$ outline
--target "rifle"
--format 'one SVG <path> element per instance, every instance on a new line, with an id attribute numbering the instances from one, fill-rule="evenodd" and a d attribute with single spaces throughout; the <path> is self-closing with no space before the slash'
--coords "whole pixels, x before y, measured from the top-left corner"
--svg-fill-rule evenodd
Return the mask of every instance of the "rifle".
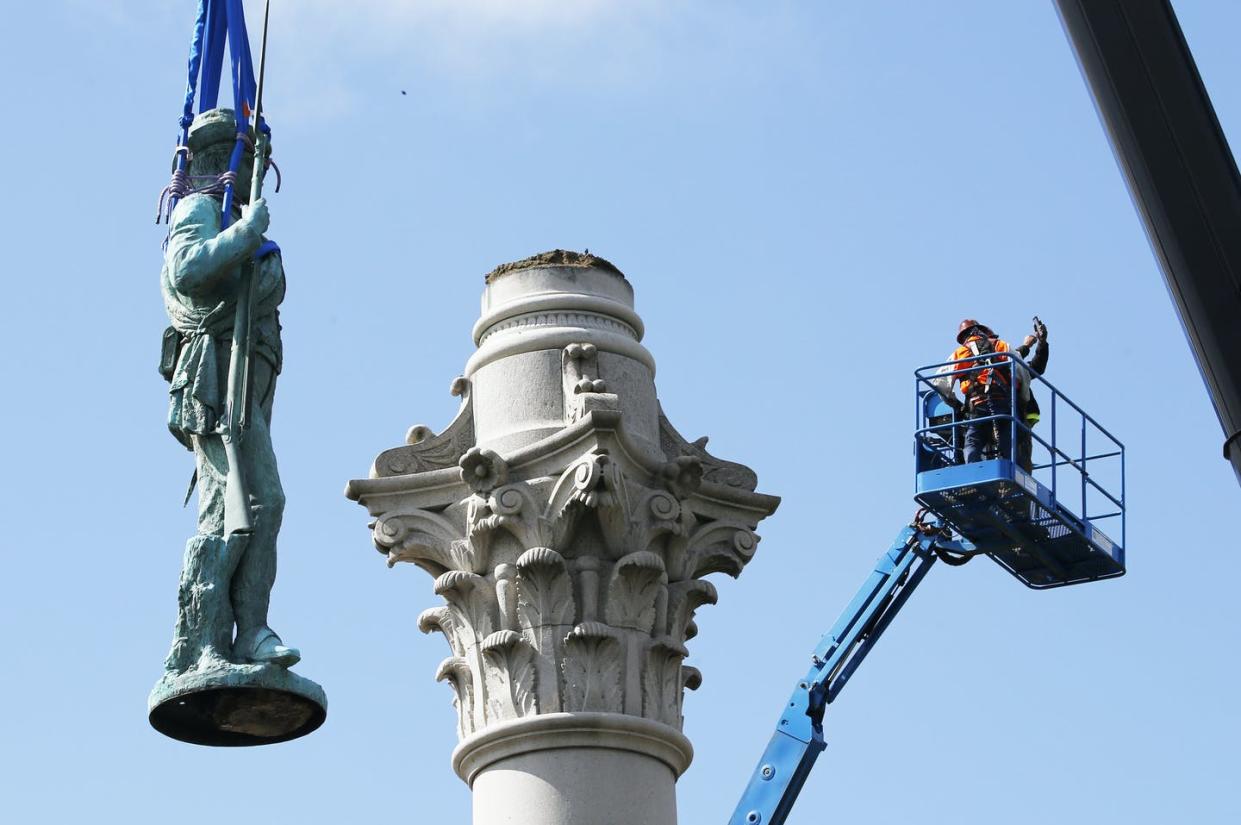
<path id="1" fill-rule="evenodd" d="M 250 534 L 253 530 L 248 491 L 240 454 L 240 444 L 249 425 L 249 397 L 252 358 L 251 313 L 255 260 L 244 263 L 239 280 L 229 366 L 225 419 L 220 430 L 228 465 L 226 480 L 224 530 L 226 537 L 235 534 Z M 262 129 L 262 105 L 270 0 L 266 0 L 254 115 L 255 153 L 249 203 L 254 204 L 261 198 L 263 178 L 268 141 Z"/>

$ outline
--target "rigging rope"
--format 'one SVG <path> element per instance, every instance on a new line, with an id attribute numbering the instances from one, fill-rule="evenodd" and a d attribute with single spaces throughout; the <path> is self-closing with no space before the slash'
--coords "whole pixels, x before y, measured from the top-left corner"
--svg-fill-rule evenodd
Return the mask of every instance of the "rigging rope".
<path id="1" fill-rule="evenodd" d="M 246 151 L 253 151 L 253 142 L 249 134 L 249 121 L 256 94 L 256 83 L 245 20 L 242 0 L 199 0 L 191 41 L 187 70 L 188 79 L 177 144 L 174 150 L 174 167 L 170 182 L 162 191 L 158 200 L 156 222 L 167 221 L 179 200 L 191 193 L 219 194 L 222 199 L 222 230 L 230 223 L 237 172 Z M 189 129 L 194 119 L 194 106 L 197 93 L 200 113 L 216 108 L 224 67 L 225 44 L 230 54 L 229 73 L 233 95 L 233 110 L 237 125 L 237 137 L 230 159 L 228 171 L 215 178 L 188 175 L 190 152 L 188 145 Z M 270 135 L 266 121 L 260 116 L 256 128 Z M 277 175 L 276 191 L 280 191 L 280 170 L 268 158 L 267 165 L 275 167 Z M 211 180 L 195 189 L 194 181 Z"/>

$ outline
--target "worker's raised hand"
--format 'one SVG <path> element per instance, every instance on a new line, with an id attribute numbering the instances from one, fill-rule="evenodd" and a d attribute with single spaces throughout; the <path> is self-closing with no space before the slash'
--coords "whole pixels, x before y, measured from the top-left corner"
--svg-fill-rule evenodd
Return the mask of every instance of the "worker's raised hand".
<path id="1" fill-rule="evenodd" d="M 1046 325 L 1036 316 L 1034 319 L 1034 327 L 1035 335 L 1039 341 L 1045 342 L 1047 341 L 1048 331 Z"/>
<path id="2" fill-rule="evenodd" d="M 241 222 L 246 223 L 249 228 L 261 236 L 268 229 L 270 221 L 269 211 L 265 199 L 261 198 L 250 205 L 243 206 Z"/>

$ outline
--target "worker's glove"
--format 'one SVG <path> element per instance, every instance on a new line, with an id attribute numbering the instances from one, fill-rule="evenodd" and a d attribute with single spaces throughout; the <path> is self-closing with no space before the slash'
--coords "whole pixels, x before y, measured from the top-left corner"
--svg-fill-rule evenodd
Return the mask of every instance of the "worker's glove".
<path id="1" fill-rule="evenodd" d="M 270 218 L 268 209 L 265 199 L 261 198 L 250 205 L 242 206 L 242 216 L 239 222 L 245 225 L 247 229 L 259 235 L 263 235 L 269 227 Z"/>
<path id="2" fill-rule="evenodd" d="M 1048 332 L 1046 325 L 1040 321 L 1036 321 L 1034 328 L 1037 339 L 1042 342 L 1047 342 Z"/>

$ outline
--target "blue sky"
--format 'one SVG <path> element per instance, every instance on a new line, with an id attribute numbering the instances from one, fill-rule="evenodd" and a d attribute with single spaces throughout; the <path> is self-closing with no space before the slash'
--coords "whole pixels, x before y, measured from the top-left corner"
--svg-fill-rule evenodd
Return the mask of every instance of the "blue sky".
<path id="1" fill-rule="evenodd" d="M 813 644 L 912 512 L 909 395 L 913 367 L 945 357 L 961 317 L 978 316 L 1014 340 L 1041 314 L 1055 347 L 1048 375 L 1128 445 L 1130 574 L 1117 581 L 1053 592 L 1029 592 L 990 563 L 935 571 L 829 715 L 828 748 L 789 822 L 952 823 L 1237 822 L 1241 807 L 1231 788 L 1241 721 L 1235 700 L 1239 606 L 1231 586 L 1238 488 L 1220 452 L 1222 434 L 1051 2 L 579 2 L 566 9 L 550 0 L 274 1 L 267 104 L 285 188 L 269 202 L 291 282 L 282 315 L 287 353 L 273 429 L 288 499 L 273 619 L 332 702 L 326 726 L 301 742 L 244 751 L 193 748 L 164 739 L 147 726 L 144 703 L 169 642 L 179 565 L 193 512 L 179 509 L 191 460 L 164 431 L 165 387 L 155 369 L 164 321 L 157 287 L 161 231 L 151 223 L 175 134 L 193 2 L 49 0 L 12 9 L 0 67 L 8 196 L 2 202 L 9 312 L 0 337 L 6 355 L 0 613 L 8 638 L 1 683 L 0 790 L 9 822 L 217 822 L 466 821 L 469 796 L 447 761 L 455 736 L 449 689 L 431 678 L 446 646 L 416 631 L 417 613 L 436 602 L 429 577 L 410 566 L 388 571 L 368 541 L 365 512 L 340 492 L 414 423 L 446 426 L 456 406 L 447 389 L 469 355 L 483 274 L 499 263 L 553 247 L 588 248 L 613 260 L 634 283 L 665 411 L 686 437 L 709 435 L 714 453 L 755 467 L 762 490 L 784 497 L 749 570 L 700 615 L 690 660 L 706 677 L 684 710 L 698 756 L 678 787 L 682 823 L 724 822 Z M 1187 0 L 1175 3 L 1226 130 L 1241 136 L 1241 4 Z"/>

